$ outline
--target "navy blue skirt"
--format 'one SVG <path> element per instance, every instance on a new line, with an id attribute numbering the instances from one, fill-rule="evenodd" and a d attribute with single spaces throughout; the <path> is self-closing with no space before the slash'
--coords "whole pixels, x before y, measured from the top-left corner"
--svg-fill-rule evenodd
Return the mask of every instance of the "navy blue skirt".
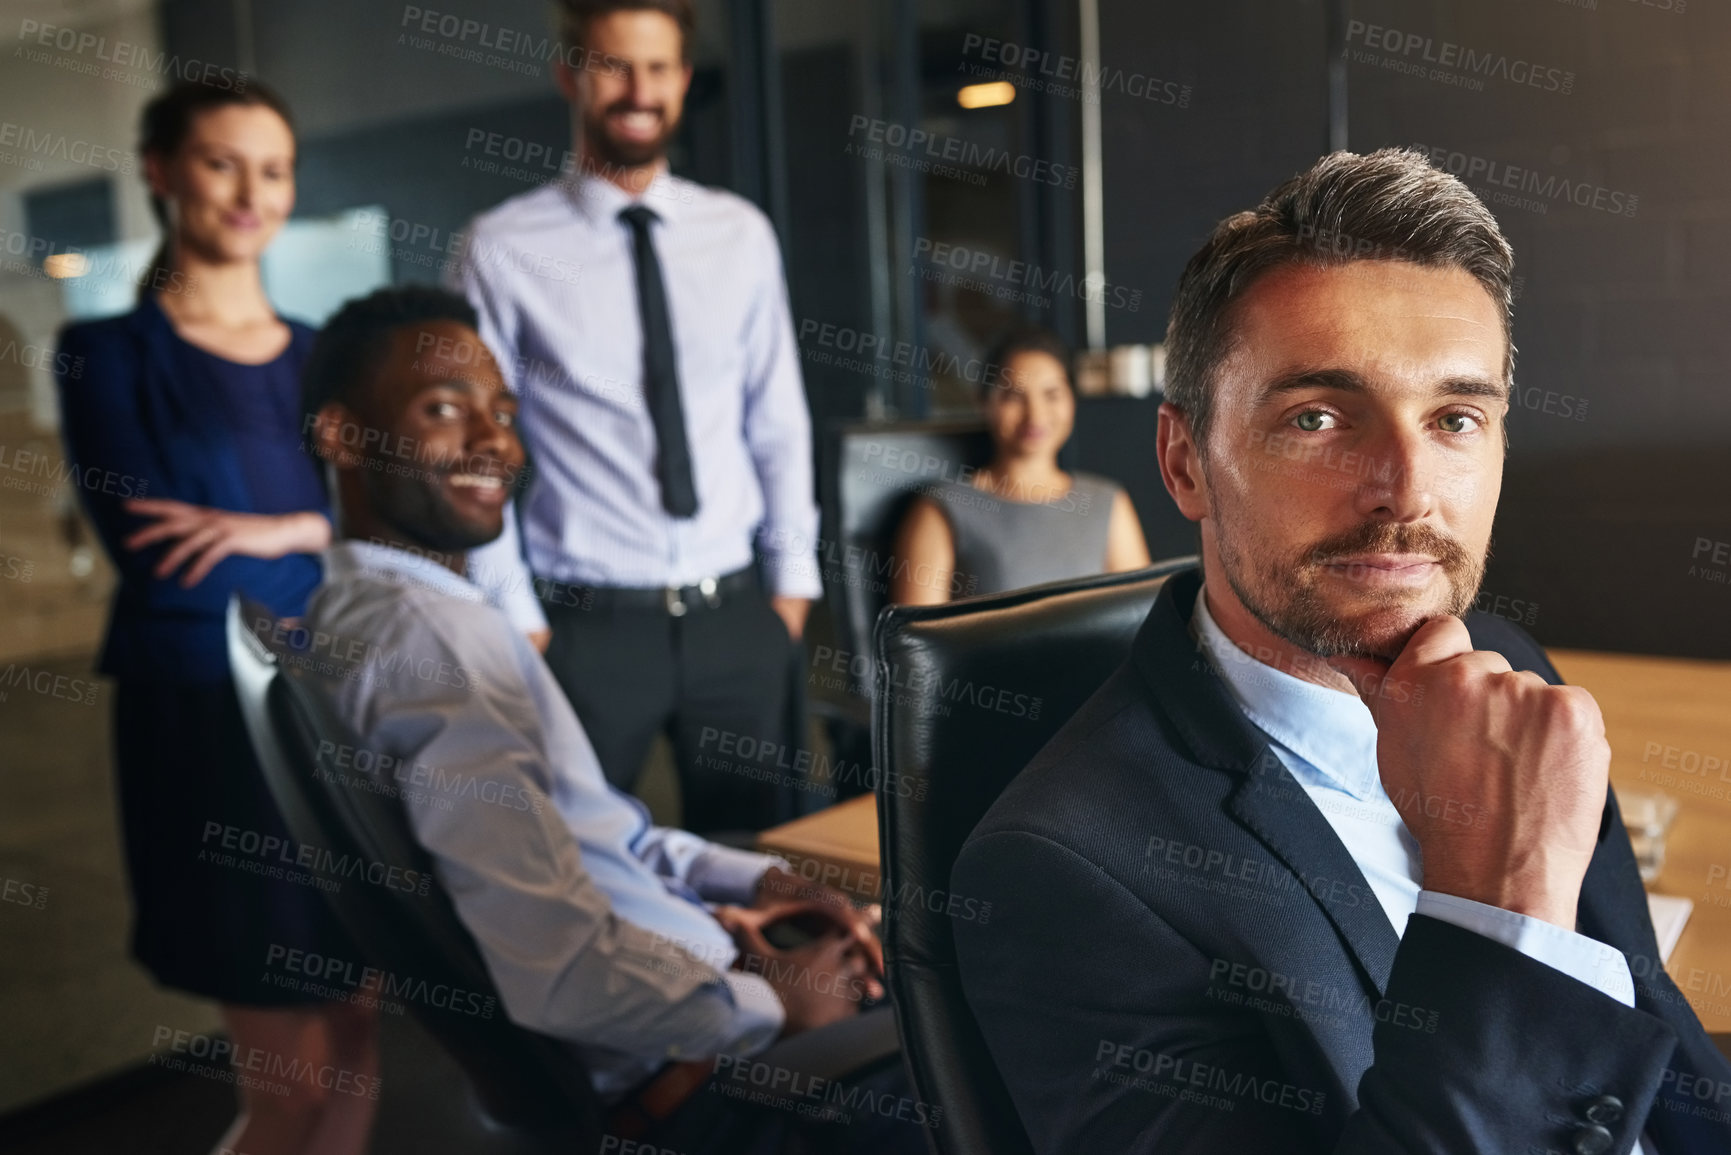
<path id="1" fill-rule="evenodd" d="M 120 679 L 115 694 L 115 751 L 121 816 L 134 912 L 132 954 L 161 984 L 226 1004 L 285 1007 L 330 1001 L 299 989 L 301 979 L 283 963 L 293 949 L 351 962 L 358 969 L 364 961 L 319 889 L 301 872 L 282 870 L 268 848 L 293 845 L 255 759 L 232 683 Z"/>

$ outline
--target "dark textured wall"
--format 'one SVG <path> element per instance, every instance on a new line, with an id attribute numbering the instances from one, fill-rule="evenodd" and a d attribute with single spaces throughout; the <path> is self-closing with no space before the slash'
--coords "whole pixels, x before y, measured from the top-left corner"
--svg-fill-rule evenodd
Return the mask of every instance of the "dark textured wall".
<path id="1" fill-rule="evenodd" d="M 1550 645 L 1731 658 L 1731 589 L 1710 557 L 1731 539 L 1731 149 L 1731 11 L 1677 0 L 1597 0 L 1597 6 L 1500 0 L 1360 0 L 1347 6 L 1349 142 L 1354 151 L 1422 143 L 1481 192 L 1517 250 L 1517 405 L 1487 591 L 1538 606 L 1532 632 Z M 1272 6 L 1237 0 L 1203 6 L 1104 2 L 1105 62 L 1164 67 L 1195 90 L 1186 110 L 1108 98 L 1104 105 L 1108 279 L 1147 286 L 1142 312 L 1110 314 L 1110 342 L 1159 340 L 1177 273 L 1208 228 L 1320 154 L 1326 142 L 1326 15 L 1320 3 Z"/>

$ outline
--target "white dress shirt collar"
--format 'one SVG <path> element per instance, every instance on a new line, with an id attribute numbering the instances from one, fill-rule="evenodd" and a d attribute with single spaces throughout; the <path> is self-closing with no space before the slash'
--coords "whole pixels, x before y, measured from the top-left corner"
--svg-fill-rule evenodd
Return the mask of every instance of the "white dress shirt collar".
<path id="1" fill-rule="evenodd" d="M 1205 587 L 1197 596 L 1193 618 L 1199 642 L 1205 647 L 1235 700 L 1247 716 L 1277 744 L 1295 753 L 1357 800 L 1370 800 L 1383 795 L 1376 755 L 1377 731 L 1371 712 L 1356 695 L 1330 689 L 1299 678 L 1251 657 L 1228 638 L 1209 613 Z"/>
<path id="2" fill-rule="evenodd" d="M 613 183 L 594 174 L 584 172 L 580 164 L 562 177 L 573 207 L 592 224 L 601 224 L 616 220 L 621 211 L 632 204 L 640 203 L 651 209 L 665 223 L 675 223 L 683 206 L 692 199 L 689 183 L 677 178 L 664 165 L 636 198 Z"/>
<path id="3" fill-rule="evenodd" d="M 326 552 L 327 584 L 361 574 L 379 577 L 387 581 L 416 585 L 471 602 L 492 602 L 489 594 L 431 557 L 415 554 L 400 548 L 379 543 L 348 539 L 335 544 Z"/>

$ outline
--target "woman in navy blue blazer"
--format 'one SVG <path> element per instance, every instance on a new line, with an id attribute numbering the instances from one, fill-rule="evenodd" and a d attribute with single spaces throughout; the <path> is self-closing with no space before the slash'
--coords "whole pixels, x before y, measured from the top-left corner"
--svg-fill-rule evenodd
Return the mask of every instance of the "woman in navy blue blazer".
<path id="1" fill-rule="evenodd" d="M 241 1088 L 241 1112 L 220 1146 L 232 1150 L 358 1155 L 365 1150 L 377 1089 L 376 1021 L 372 1010 L 297 989 L 308 980 L 282 960 L 312 956 L 362 965 L 312 877 L 279 856 L 259 857 L 262 845 L 293 846 L 252 753 L 228 670 L 223 617 L 231 592 L 242 591 L 284 615 L 299 615 L 322 574 L 317 554 L 331 541 L 327 495 L 298 429 L 300 368 L 314 335 L 307 326 L 279 318 L 264 294 L 258 260 L 293 208 L 295 143 L 288 110 L 278 97 L 254 83 L 241 91 L 185 82 L 153 101 L 145 110 L 141 153 L 164 240 L 131 314 L 69 326 L 62 334 L 60 364 L 81 364 L 81 373 L 58 381 L 64 436 L 81 481 L 80 496 L 120 576 L 99 668 L 115 679 L 115 755 L 134 916 L 133 954 L 162 984 L 219 1001 L 238 1053 L 265 1055 L 268 1069 L 308 1074 L 269 1079 L 290 1089 Z M 345 1071 L 348 1093 L 334 1093 L 315 1074 Z"/>

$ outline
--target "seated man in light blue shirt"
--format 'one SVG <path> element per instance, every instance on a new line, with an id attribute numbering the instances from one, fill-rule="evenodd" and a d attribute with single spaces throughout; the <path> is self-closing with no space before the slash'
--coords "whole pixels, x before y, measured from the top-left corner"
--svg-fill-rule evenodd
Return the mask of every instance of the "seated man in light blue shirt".
<path id="1" fill-rule="evenodd" d="M 340 539 L 326 558 L 326 580 L 309 602 L 305 626 L 344 659 L 322 684 L 371 759 L 424 768 L 425 787 L 400 792 L 409 823 L 480 949 L 511 1020 L 577 1046 L 604 1098 L 624 1102 L 640 1125 L 680 1100 L 709 1116 L 732 1105 L 722 1084 L 741 1060 L 782 1037 L 855 1017 L 864 1001 L 882 997 L 882 956 L 868 923 L 837 893 L 806 885 L 773 858 L 720 846 L 690 833 L 653 826 L 641 804 L 608 785 L 578 719 L 534 646 L 464 575 L 466 551 L 499 535 L 507 499 L 523 477 L 525 455 L 514 428 L 516 402 L 475 330 L 475 314 L 460 296 L 434 289 L 395 289 L 347 304 L 321 333 L 304 373 L 305 409 L 314 448 L 333 471 Z M 791 1107 L 771 1120 L 771 1130 L 794 1126 Z M 918 1129 L 903 1125 L 908 1149 L 919 1149 Z M 883 1120 L 842 1135 L 850 1143 Z"/>

